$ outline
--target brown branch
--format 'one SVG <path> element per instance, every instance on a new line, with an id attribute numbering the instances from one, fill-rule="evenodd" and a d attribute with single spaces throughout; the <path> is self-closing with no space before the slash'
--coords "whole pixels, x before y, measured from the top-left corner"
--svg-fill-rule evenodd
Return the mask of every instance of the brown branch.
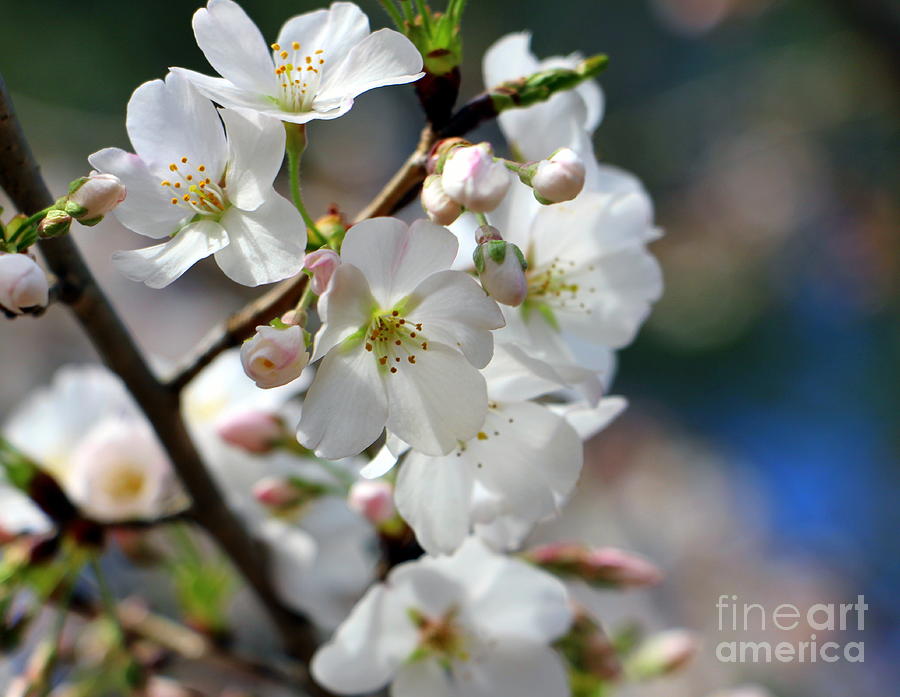
<path id="1" fill-rule="evenodd" d="M 292 612 L 280 603 L 270 580 L 262 545 L 250 536 L 225 504 L 225 499 L 204 465 L 187 431 L 181 415 L 178 392 L 159 382 L 146 363 L 134 341 L 89 270 L 71 236 L 40 241 L 39 246 L 48 267 L 60 281 L 60 301 L 68 305 L 107 366 L 121 377 L 152 425 L 193 501 L 196 519 L 219 544 L 253 589 L 275 624 L 288 652 L 306 662 L 317 647 L 314 629 L 309 620 Z M 49 206 L 53 201 L 17 119 L 4 82 L 0 76 L 0 184 L 20 212 L 30 214 Z"/>

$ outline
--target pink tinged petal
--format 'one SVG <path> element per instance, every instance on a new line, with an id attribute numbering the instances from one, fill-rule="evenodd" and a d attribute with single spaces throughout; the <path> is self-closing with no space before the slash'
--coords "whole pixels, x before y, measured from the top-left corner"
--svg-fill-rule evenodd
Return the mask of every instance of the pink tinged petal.
<path id="1" fill-rule="evenodd" d="M 165 81 L 157 80 L 145 83 L 136 89 L 128 104 L 126 126 L 131 141 L 137 153 L 154 174 L 167 179 L 171 178 L 170 163 L 191 171 L 202 164 L 211 179 L 218 180 L 223 172 L 227 156 L 227 147 L 221 122 L 213 104 L 180 75 L 169 72 Z M 187 158 L 186 165 L 181 159 Z"/>
<path id="2" fill-rule="evenodd" d="M 409 226 L 394 218 L 375 218 L 356 224 L 348 231 L 341 248 L 342 261 L 353 265 L 360 269 L 366 278 L 375 298 L 385 310 L 392 308 L 398 301 L 413 291 L 420 282 L 433 274 L 449 268 L 456 254 L 457 242 L 453 234 L 441 227 L 424 220 L 419 220 Z"/>
<path id="3" fill-rule="evenodd" d="M 186 215 L 185 208 L 171 204 L 171 196 L 168 189 L 161 186 L 159 178 L 151 174 L 145 163 L 136 155 L 117 148 L 106 148 L 91 155 L 88 159 L 91 165 L 102 172 L 108 172 L 117 176 L 122 181 L 128 192 L 126 199 L 113 211 L 113 215 L 126 227 L 137 233 L 154 238 L 166 237 L 178 228 L 179 223 Z"/>
<path id="4" fill-rule="evenodd" d="M 316 452 L 319 457 L 338 459 L 358 454 L 378 438 L 388 418 L 387 399 L 384 386 L 373 355 L 365 351 L 361 342 L 350 346 L 338 346 L 331 350 L 319 366 L 315 379 L 305 399 L 298 429 L 298 438 L 304 446 Z"/>
<path id="5" fill-rule="evenodd" d="M 416 641 L 415 630 L 403 611 L 387 602 L 390 591 L 382 585 L 376 585 L 369 590 L 358 603 L 330 641 L 317 651 L 311 663 L 311 672 L 316 681 L 331 691 L 343 694 L 354 694 L 378 690 L 389 682 L 406 657 L 413 651 Z"/>
<path id="6" fill-rule="evenodd" d="M 452 675 L 435 660 L 420 660 L 402 665 L 390 689 L 390 697 L 462 697 L 469 697 L 466 695 L 462 695 L 452 683 Z"/>
<path id="7" fill-rule="evenodd" d="M 474 481 L 471 464 L 454 452 L 440 457 L 429 457 L 413 451 L 404 461 L 400 468 L 395 491 L 395 502 L 400 514 L 414 530 L 419 544 L 430 554 L 449 554 L 456 550 L 468 534 L 471 525 L 470 514 Z"/>
<path id="8" fill-rule="evenodd" d="M 286 199 L 272 192 L 267 200 L 254 211 L 248 212 L 232 207 L 222 218 L 221 224 L 227 230 L 230 244 L 216 254 L 216 262 L 227 276 L 236 282 L 248 286 L 255 286 L 279 281 L 296 275 L 302 268 L 305 245 L 302 220 L 294 207 Z"/>
<path id="9" fill-rule="evenodd" d="M 567 671 L 563 661 L 556 651 L 545 645 L 525 641 L 513 637 L 491 645 L 482 654 L 469 661 L 454 663 L 452 673 L 452 682 L 456 695 L 468 697 L 568 697 L 571 693 Z"/>
<path id="10" fill-rule="evenodd" d="M 225 181 L 229 199 L 235 206 L 248 211 L 254 210 L 272 195 L 272 186 L 284 160 L 285 129 L 279 120 L 248 110 L 223 109 L 218 112 L 225 124 L 230 154 L 226 172 Z"/>
<path id="11" fill-rule="evenodd" d="M 460 350 L 475 367 L 482 368 L 489 362 L 493 352 L 493 338 L 490 331 L 504 326 L 503 315 L 495 301 L 489 297 L 475 280 L 463 272 L 449 270 L 434 273 L 421 282 L 411 294 L 406 312 L 409 321 L 422 323 L 424 335 L 434 341 L 439 341 Z"/>
<path id="12" fill-rule="evenodd" d="M 564 419 L 547 408 L 533 402 L 504 403 L 489 411 L 479 437 L 468 444 L 462 457 L 474 464 L 477 481 L 500 500 L 499 514 L 513 515 L 535 523 L 557 512 L 576 484 L 581 471 L 583 460 L 582 441 L 575 431 Z"/>
<path id="13" fill-rule="evenodd" d="M 388 429 L 417 450 L 430 455 L 441 455 L 447 453 L 460 441 L 465 441 L 475 436 L 483 422 L 487 409 L 487 397 L 484 379 L 458 351 L 439 343 L 429 343 L 427 349 L 415 353 L 415 363 L 403 361 L 396 364 L 397 372 L 383 372 L 389 403 Z"/>
<path id="14" fill-rule="evenodd" d="M 206 7 L 196 11 L 192 23 L 197 43 L 212 67 L 221 75 L 239 88 L 273 96 L 277 89 L 273 63 L 266 43 L 259 29 L 239 5 L 231 0 L 210 0 Z"/>
<path id="15" fill-rule="evenodd" d="M 373 310 L 376 304 L 365 278 L 359 269 L 349 263 L 342 263 L 335 269 L 326 293 L 319 299 L 318 310 L 324 324 L 317 333 L 313 361 L 317 360 L 346 338 L 368 325 Z"/>
<path id="16" fill-rule="evenodd" d="M 340 64 L 325 72 L 317 101 L 341 100 L 354 97 L 369 90 L 384 86 L 408 83 L 421 78 L 423 62 L 421 55 L 409 39 L 397 32 L 389 29 L 381 29 L 369 35 L 353 47 Z"/>
<path id="17" fill-rule="evenodd" d="M 555 577 L 520 560 L 509 558 L 491 551 L 479 539 L 470 537 L 453 557 L 440 560 L 442 570 L 456 579 L 468 590 L 469 600 L 466 609 L 467 618 L 489 635 L 502 639 L 504 643 L 517 639 L 527 642 L 547 643 L 563 635 L 571 627 L 572 611 L 565 586 Z"/>
<path id="18" fill-rule="evenodd" d="M 228 237 L 223 227 L 217 223 L 209 221 L 200 221 L 186 226 L 172 239 L 164 243 L 139 250 L 115 252 L 112 257 L 113 263 L 123 275 L 132 280 L 139 281 L 152 288 L 161 288 L 167 286 L 179 277 L 196 262 L 217 252 L 228 244 Z"/>

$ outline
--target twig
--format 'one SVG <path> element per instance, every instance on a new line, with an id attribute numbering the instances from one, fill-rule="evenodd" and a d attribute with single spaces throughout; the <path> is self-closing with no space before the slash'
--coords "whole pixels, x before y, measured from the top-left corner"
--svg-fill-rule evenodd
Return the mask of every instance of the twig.
<path id="1" fill-rule="evenodd" d="M 151 423 L 193 501 L 196 519 L 220 545 L 254 590 L 275 624 L 288 652 L 306 662 L 316 648 L 314 629 L 309 620 L 288 610 L 278 599 L 268 574 L 263 546 L 251 537 L 225 504 L 225 499 L 204 465 L 187 431 L 181 416 L 178 393 L 158 381 L 143 358 L 137 346 L 89 270 L 70 236 L 40 241 L 39 246 L 49 269 L 60 279 L 60 301 L 68 305 L 105 363 L 122 378 Z M 0 76 L 0 184 L 20 211 L 28 215 L 54 202 L 17 120 L 4 81 Z"/>

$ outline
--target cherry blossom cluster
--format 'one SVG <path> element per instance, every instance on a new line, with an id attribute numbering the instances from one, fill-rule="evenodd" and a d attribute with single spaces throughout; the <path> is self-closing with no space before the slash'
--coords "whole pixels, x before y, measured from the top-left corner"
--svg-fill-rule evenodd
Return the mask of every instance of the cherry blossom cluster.
<path id="1" fill-rule="evenodd" d="M 421 204 L 427 218 L 376 217 L 348 224 L 340 209 L 315 220 L 299 193 L 300 164 L 310 125 L 345 115 L 361 93 L 384 86 L 448 77 L 458 65 L 429 62 L 431 40 L 458 57 L 458 1 L 442 16 L 423 9 L 414 23 L 386 2 L 400 29 L 371 31 L 365 13 L 348 1 L 292 17 L 271 44 L 233 0 L 210 0 L 192 19 L 196 41 L 218 77 L 178 68 L 137 88 L 128 103 L 126 125 L 134 153 L 108 147 L 88 157 L 94 173 L 74 183 L 66 198 L 25 225 L 33 239 L 67 233 L 72 220 L 91 225 L 109 213 L 154 245 L 115 253 L 111 262 L 129 279 L 162 289 L 209 255 L 228 278 L 246 287 L 304 278 L 292 310 L 261 325 L 239 349 L 221 354 L 180 393 L 180 412 L 228 506 L 268 554 L 272 583 L 281 601 L 332 634 L 310 663 L 313 678 L 335 694 L 362 694 L 390 686 L 393 697 L 515 695 L 558 697 L 573 694 L 574 675 L 597 688 L 626 676 L 652 677 L 674 670 L 693 653 L 693 638 L 675 634 L 619 657 L 594 618 L 585 618 L 566 585 L 574 579 L 614 589 L 657 583 L 660 573 L 651 563 L 626 551 L 560 543 L 527 549 L 534 527 L 559 516 L 577 486 L 584 462 L 584 445 L 626 409 L 626 399 L 611 394 L 616 352 L 631 344 L 662 290 L 661 270 L 647 246 L 659 237 L 649 196 L 635 176 L 597 161 L 591 139 L 603 116 L 603 94 L 594 80 L 580 80 L 498 113 L 506 145 L 436 137 L 422 172 Z M 4 443 L 54 477 L 69 501 L 92 523 L 117 525 L 176 516 L 191 505 L 154 430 L 116 376 L 97 367 L 70 367 L 23 404 L 3 427 Z M 570 77 L 582 58 L 576 55 L 539 61 L 531 52 L 529 34 L 512 34 L 494 43 L 483 60 L 484 84 L 523 90 L 556 73 Z M 47 305 L 50 286 L 24 246 L 8 245 L 0 256 L 0 305 L 12 314 Z M 11 479 L 4 488 L 0 527 L 5 533 L 52 535 L 61 524 Z M 287 155 L 291 200 L 275 189 Z M 604 671 L 591 673 L 585 651 L 603 652 Z M 378 557 L 380 548 L 402 547 L 410 562 Z"/>

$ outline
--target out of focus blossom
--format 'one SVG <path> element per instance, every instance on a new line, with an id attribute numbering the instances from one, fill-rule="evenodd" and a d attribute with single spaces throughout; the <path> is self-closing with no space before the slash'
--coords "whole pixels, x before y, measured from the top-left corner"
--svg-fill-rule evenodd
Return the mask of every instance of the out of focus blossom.
<path id="1" fill-rule="evenodd" d="M 670 674 L 679 670 L 694 658 L 699 648 L 699 641 L 697 635 L 690 631 L 679 629 L 673 629 L 661 632 L 652 636 L 639 646 L 629 658 L 626 669 L 630 675 L 637 679 L 646 679 L 658 677 Z"/>
<path id="2" fill-rule="evenodd" d="M 354 3 L 337 1 L 329 7 L 293 17 L 283 25 L 276 42 L 268 46 L 260 31 L 239 5 L 231 0 L 211 0 L 194 14 L 193 25 L 196 41 L 210 64 L 223 77 L 215 78 L 181 68 L 173 69 L 190 81 L 209 98 L 227 107 L 253 110 L 286 122 L 301 124 L 317 119 L 334 119 L 348 112 L 358 95 L 374 88 L 412 82 L 421 77 L 422 57 L 411 41 L 398 32 L 386 28 L 370 33 L 368 18 Z"/>
<path id="3" fill-rule="evenodd" d="M 241 346 L 241 361 L 245 372 L 255 383 L 259 387 L 267 389 L 282 386 L 298 378 L 309 361 L 309 354 L 306 349 L 303 329 L 297 325 L 281 328 L 262 325 L 257 327 L 255 335 Z"/>
<path id="4" fill-rule="evenodd" d="M 660 570 L 650 562 L 632 553 L 611 547 L 593 548 L 577 543 L 552 543 L 528 550 L 525 558 L 547 570 L 562 576 L 580 579 L 590 584 L 615 587 L 639 587 L 658 584 L 662 577 Z"/>
<path id="5" fill-rule="evenodd" d="M 49 284 L 45 273 L 33 258 L 27 254 L 7 253 L 0 253 L 0 307 L 14 314 L 22 314 L 25 310 L 47 306 L 49 296 Z"/>
<path id="6" fill-rule="evenodd" d="M 473 212 L 484 213 L 492 211 L 499 206 L 509 189 L 512 175 L 502 162 L 495 161 L 492 148 L 488 142 L 470 146 L 459 146 L 452 149 L 444 164 L 441 177 L 441 184 L 445 193 L 460 204 Z"/>
<path id="7" fill-rule="evenodd" d="M 568 630 L 573 618 L 564 586 L 551 576 L 524 563 L 492 553 L 478 539 L 469 539 L 454 556 L 436 559 L 428 557 L 393 568 L 386 581 L 369 590 L 331 640 L 315 654 L 311 667 L 313 678 L 328 689 L 339 694 L 369 693 L 391 684 L 391 693 L 398 697 L 420 697 L 424 695 L 514 695 L 524 697 L 565 697 L 571 693 L 564 663 L 550 645 Z"/>
<path id="8" fill-rule="evenodd" d="M 394 489 L 388 482 L 381 480 L 358 480 L 351 486 L 348 496 L 348 503 L 351 508 L 375 525 L 380 525 L 392 519 L 396 514 L 393 498 Z"/>
<path id="9" fill-rule="evenodd" d="M 283 420 L 276 414 L 261 410 L 248 410 L 228 413 L 222 416 L 216 423 L 215 428 L 220 438 L 227 443 L 236 447 L 252 453 L 265 453 L 271 451 L 278 441 L 283 438 L 286 432 Z"/>

